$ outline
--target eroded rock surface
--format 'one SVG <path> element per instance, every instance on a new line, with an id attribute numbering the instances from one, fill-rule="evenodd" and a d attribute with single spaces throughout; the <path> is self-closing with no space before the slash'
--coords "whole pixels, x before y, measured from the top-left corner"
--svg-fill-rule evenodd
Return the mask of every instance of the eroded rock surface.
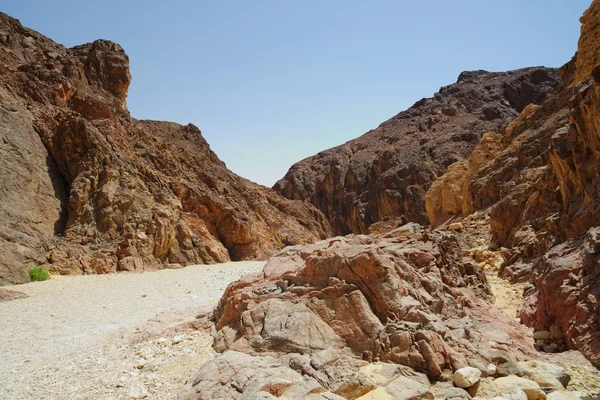
<path id="1" fill-rule="evenodd" d="M 595 0 L 582 18 L 581 36 L 576 56 L 558 71 L 561 81 L 560 90 L 539 106 L 528 106 L 502 133 L 502 149 L 494 159 L 471 174 L 468 190 L 462 192 L 463 202 L 471 205 L 473 209 L 489 211 L 492 247 L 509 247 L 500 275 L 516 281 L 530 280 L 533 285 L 525 293 L 525 304 L 519 315 L 524 322 L 538 330 L 537 346 L 549 352 L 562 351 L 567 347 L 581 350 L 596 366 L 600 365 L 600 278 L 600 269 L 597 255 L 598 227 L 600 223 L 600 135 L 600 43 L 597 39 L 600 22 L 600 2 Z M 435 220 L 439 207 L 432 207 L 430 217 Z M 446 207 L 445 216 L 461 214 Z M 453 178 L 449 175 L 441 178 L 440 184 Z M 430 192 L 441 204 L 439 193 Z M 450 166 L 449 172 L 459 167 Z"/>
<path id="2" fill-rule="evenodd" d="M 296 163 L 274 187 L 287 198 L 309 200 L 323 212 L 331 223 L 335 234 L 367 233 L 369 225 L 391 216 L 404 216 L 410 221 L 426 224 L 428 219 L 425 209 L 425 194 L 434 180 L 445 172 L 450 164 L 468 157 L 484 133 L 501 129 L 509 123 L 530 103 L 540 104 L 557 88 L 558 82 L 556 70 L 540 67 L 501 73 L 474 71 L 461 73 L 456 83 L 442 88 L 431 98 L 426 98 L 360 137 Z"/>
<path id="3" fill-rule="evenodd" d="M 429 381 L 425 375 L 413 371 L 409 368 L 393 364 L 379 363 L 369 363 L 354 358 L 330 348 L 311 355 L 291 354 L 281 358 L 266 356 L 251 356 L 237 351 L 227 351 L 215 359 L 206 363 L 196 376 L 177 397 L 178 400 L 241 399 L 271 399 L 280 398 L 292 400 L 309 399 L 313 400 L 374 399 L 389 399 L 412 400 L 434 398 Z"/>
<path id="4" fill-rule="evenodd" d="M 134 120 L 127 111 L 126 98 L 131 79 L 128 56 L 118 44 L 102 40 L 68 49 L 21 25 L 17 20 L 0 13 L 0 252 L 0 284 L 27 282 L 26 267 L 48 264 L 51 271 L 62 273 L 103 273 L 121 270 L 131 271 L 182 265 L 265 258 L 286 245 L 309 243 L 330 235 L 329 224 L 320 212 L 308 203 L 287 200 L 274 191 L 245 180 L 229 171 L 212 151 L 197 127 L 166 122 Z"/>
<path id="5" fill-rule="evenodd" d="M 533 342 L 518 324 L 490 308 L 481 298 L 488 290 L 484 274 L 473 265 L 463 262 L 461 252 L 453 235 L 421 229 L 417 224 L 410 224 L 384 235 L 338 237 L 307 246 L 287 248 L 269 260 L 262 274 L 245 278 L 229 286 L 221 300 L 215 314 L 217 332 L 215 346 L 218 351 L 233 350 L 254 354 L 313 353 L 329 348 L 350 348 L 355 356 L 370 361 L 387 361 L 411 367 L 435 379 L 451 379 L 454 370 L 470 365 L 485 371 L 490 362 L 507 351 L 519 358 L 531 353 Z"/>

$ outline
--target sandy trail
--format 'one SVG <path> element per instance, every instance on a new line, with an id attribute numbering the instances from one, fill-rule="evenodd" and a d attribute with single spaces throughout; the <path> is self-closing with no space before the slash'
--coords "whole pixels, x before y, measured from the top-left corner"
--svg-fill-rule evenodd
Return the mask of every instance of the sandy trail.
<path id="1" fill-rule="evenodd" d="M 261 270 L 265 262 L 237 262 L 205 266 L 192 266 L 178 270 L 165 270 L 154 272 L 62 277 L 48 281 L 19 285 L 11 288 L 27 294 L 27 298 L 0 303 L 0 399 L 122 399 L 141 398 L 156 399 L 171 398 L 188 376 L 196 370 L 203 361 L 212 357 L 211 340 L 207 333 L 191 331 L 175 338 L 169 337 L 156 338 L 140 343 L 132 343 L 131 336 L 151 326 L 154 331 L 192 319 L 196 310 L 215 305 L 227 285 L 243 275 Z"/>

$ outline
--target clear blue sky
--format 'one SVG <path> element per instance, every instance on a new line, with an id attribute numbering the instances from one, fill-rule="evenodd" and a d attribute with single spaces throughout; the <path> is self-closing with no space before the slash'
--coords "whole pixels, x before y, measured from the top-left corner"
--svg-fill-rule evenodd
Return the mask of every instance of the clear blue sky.
<path id="1" fill-rule="evenodd" d="M 453 83 L 462 70 L 484 69 L 498 71 L 536 65 L 561 66 L 575 54 L 580 25 L 579 19 L 591 0 L 414 0 L 410 1 L 298 0 L 132 1 L 2 0 L 0 10 L 20 19 L 22 23 L 69 47 L 102 38 L 119 42 L 130 56 L 133 79 L 128 102 L 133 117 L 193 123 L 199 127 L 215 152 L 235 172 L 254 181 L 270 186 L 296 161 L 361 135 L 423 97 L 429 97 L 441 86 Z"/>

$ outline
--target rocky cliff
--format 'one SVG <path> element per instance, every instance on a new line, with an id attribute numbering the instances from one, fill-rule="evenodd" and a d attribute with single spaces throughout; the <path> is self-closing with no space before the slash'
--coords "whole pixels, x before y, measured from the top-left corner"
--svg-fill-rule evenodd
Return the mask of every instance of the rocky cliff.
<path id="1" fill-rule="evenodd" d="M 326 215 L 336 234 L 366 233 L 371 224 L 389 217 L 404 216 L 409 221 L 427 224 L 428 218 L 425 209 L 425 194 L 434 180 L 445 172 L 448 166 L 469 156 L 484 133 L 502 129 L 510 122 L 530 103 L 540 104 L 558 87 L 556 70 L 539 67 L 500 73 L 481 71 L 462 72 L 456 83 L 442 88 L 431 98 L 424 98 L 373 130 L 356 139 L 301 161 L 291 167 L 288 174 L 273 186 L 287 198 L 309 200 Z"/>
<path id="2" fill-rule="evenodd" d="M 560 90 L 540 105 L 527 107 L 518 118 L 499 134 L 494 148 L 487 162 L 469 163 L 472 168 L 455 185 L 462 189 L 440 190 L 459 178 L 448 173 L 437 181 L 427 195 L 430 220 L 438 222 L 454 216 L 466 215 L 473 211 L 484 210 L 490 214 L 491 246 L 509 248 L 501 275 L 513 280 L 530 281 L 533 285 L 526 293 L 526 301 L 520 315 L 524 322 L 540 331 L 554 330 L 565 336 L 570 347 L 580 349 L 595 365 L 600 365 L 600 269 L 598 229 L 600 222 L 600 48 L 597 38 L 600 24 L 600 2 L 595 0 L 582 18 L 581 36 L 576 56 L 559 71 L 561 81 Z M 448 171 L 466 168 L 454 163 Z M 484 141 L 472 154 L 483 150 Z"/>
<path id="3" fill-rule="evenodd" d="M 139 121 L 131 117 L 125 104 L 131 78 L 128 56 L 118 44 L 102 40 L 68 49 L 21 25 L 17 20 L 0 13 L 0 250 L 0 285 L 27 281 L 26 268 L 47 263 L 52 271 L 63 273 L 102 273 L 123 270 L 138 270 L 190 263 L 204 263 L 263 258 L 286 245 L 312 242 L 330 234 L 329 224 L 317 209 L 304 202 L 287 200 L 273 190 L 252 183 L 232 173 L 211 150 L 197 127 L 166 122 Z"/>

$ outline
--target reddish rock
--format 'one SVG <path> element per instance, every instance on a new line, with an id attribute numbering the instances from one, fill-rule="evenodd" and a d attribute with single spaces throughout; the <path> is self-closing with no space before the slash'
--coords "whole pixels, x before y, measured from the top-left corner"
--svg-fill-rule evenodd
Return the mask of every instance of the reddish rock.
<path id="1" fill-rule="evenodd" d="M 215 312 L 216 329 L 215 347 L 219 352 L 228 349 L 254 354 L 314 353 L 324 349 L 349 347 L 355 355 L 369 361 L 379 360 L 407 365 L 436 379 L 451 379 L 451 371 L 469 365 L 485 370 L 498 352 L 510 352 L 522 357 L 530 353 L 533 342 L 517 323 L 502 316 L 474 294 L 484 295 L 488 290 L 485 275 L 474 266 L 464 263 L 454 234 L 423 230 L 413 223 L 384 235 L 337 237 L 311 245 L 290 247 L 271 258 L 261 274 L 244 278 L 228 287 Z"/>
<path id="2" fill-rule="evenodd" d="M 388 217 L 405 216 L 407 220 L 424 224 L 428 223 L 425 207 L 425 194 L 434 180 L 445 172 L 450 164 L 468 157 L 484 133 L 501 129 L 510 122 L 530 103 L 540 104 L 558 87 L 556 70 L 540 67 L 501 73 L 479 71 L 463 72 L 456 83 L 442 88 L 433 98 L 422 99 L 409 108 L 360 137 L 296 163 L 274 187 L 288 198 L 308 200 L 320 209 L 330 221 L 335 234 L 367 233 L 370 225 Z"/>
<path id="3" fill-rule="evenodd" d="M 555 331 L 555 340 L 559 341 L 565 338 L 569 347 L 579 349 L 596 367 L 600 365 L 600 226 L 589 230 L 583 240 L 573 240 L 557 246 L 535 261 L 533 267 L 533 279 L 536 287 L 528 292 L 519 316 L 525 324 L 532 326 L 537 331 Z"/>
<path id="4" fill-rule="evenodd" d="M 596 252 L 598 231 L 600 224 L 600 137 L 600 43 L 597 39 L 600 23 L 600 1 L 594 0 L 582 19 L 582 32 L 576 56 L 559 71 L 561 81 L 560 90 L 538 107 L 529 107 L 503 131 L 503 149 L 497 157 L 473 174 L 465 197 L 475 210 L 489 209 L 492 245 L 508 247 L 507 258 L 500 272 L 502 276 L 521 281 L 530 279 L 534 286 L 525 293 L 525 303 L 520 315 L 524 322 L 538 330 L 554 332 L 553 344 L 541 339 L 538 346 L 549 352 L 565 349 L 562 334 L 569 348 L 581 350 L 596 366 L 600 365 L 600 343 L 597 332 L 600 326 L 600 314 L 598 306 L 600 299 L 600 270 Z"/>
<path id="5" fill-rule="evenodd" d="M 102 40 L 68 49 L 21 25 L 17 20 L 0 13 L 0 108 L 0 182 L 0 284 L 27 282 L 26 267 L 49 263 L 48 269 L 56 273 L 105 273 L 120 270 L 140 270 L 162 268 L 169 264 L 193 264 L 265 258 L 286 245 L 309 243 L 330 235 L 330 227 L 323 215 L 307 202 L 287 200 L 273 190 L 255 184 L 231 173 L 212 151 L 197 127 L 166 122 L 134 120 L 127 111 L 126 98 L 131 78 L 128 56 L 118 44 Z"/>

